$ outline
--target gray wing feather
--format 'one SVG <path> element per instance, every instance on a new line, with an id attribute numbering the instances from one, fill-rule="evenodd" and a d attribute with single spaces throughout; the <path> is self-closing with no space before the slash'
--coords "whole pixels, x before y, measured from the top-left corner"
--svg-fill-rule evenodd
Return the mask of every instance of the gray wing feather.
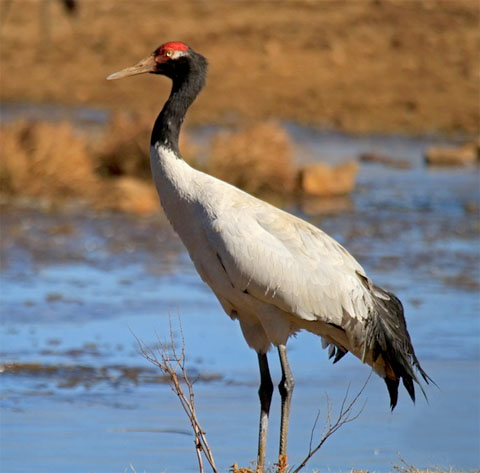
<path id="1" fill-rule="evenodd" d="M 205 229 L 207 238 L 219 254 L 227 272 L 234 286 L 249 293 L 260 300 L 273 304 L 282 310 L 305 320 L 321 320 L 343 326 L 345 315 L 352 319 L 363 320 L 368 316 L 368 293 L 358 278 L 357 273 L 364 275 L 364 270 L 354 258 L 338 243 L 316 227 L 274 207 L 266 205 L 240 206 L 226 214 L 218 216 Z"/>

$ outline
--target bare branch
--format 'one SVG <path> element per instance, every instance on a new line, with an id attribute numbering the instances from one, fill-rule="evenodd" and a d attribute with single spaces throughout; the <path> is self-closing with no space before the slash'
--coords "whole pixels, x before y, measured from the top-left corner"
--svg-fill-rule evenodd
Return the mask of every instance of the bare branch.
<path id="1" fill-rule="evenodd" d="M 397 452 L 400 461 L 403 465 L 404 466 L 394 465 L 393 464 L 393 469 L 398 473 L 421 473 L 419 469 L 408 463 L 401 457 L 400 452 Z"/>
<path id="2" fill-rule="evenodd" d="M 134 334 L 133 334 L 139 346 L 140 352 L 144 358 L 159 368 L 167 377 L 168 382 L 171 388 L 178 398 L 182 407 L 190 422 L 194 434 L 195 448 L 200 473 L 204 473 L 203 458 L 207 460 L 213 472 L 217 473 L 215 462 L 204 432 L 197 417 L 194 401 L 194 394 L 193 385 L 188 376 L 185 364 L 185 344 L 183 330 L 179 320 L 181 339 L 181 348 L 179 353 L 174 338 L 174 332 L 170 319 L 170 341 L 166 343 L 159 342 L 157 351 L 144 343 Z M 187 387 L 187 393 L 183 390 L 182 383 Z"/>
<path id="3" fill-rule="evenodd" d="M 371 376 L 371 372 L 361 388 L 351 401 L 347 403 L 350 386 L 348 387 L 341 404 L 340 409 L 335 421 L 332 418 L 332 410 L 330 401 L 327 395 L 326 399 L 327 409 L 327 417 L 322 434 L 318 443 L 315 447 L 312 448 L 314 432 L 315 432 L 320 415 L 320 411 L 318 412 L 312 428 L 308 453 L 298 467 L 291 471 L 291 473 L 297 473 L 304 468 L 309 460 L 317 453 L 327 440 L 329 438 L 339 429 L 344 425 L 357 419 L 361 414 L 365 406 L 365 403 L 361 406 L 357 412 L 353 412 L 359 398 L 363 392 Z"/>
<path id="4" fill-rule="evenodd" d="M 317 424 L 320 417 L 321 412 L 319 408 L 313 426 L 311 430 L 309 445 L 309 452 L 313 450 L 312 449 L 313 439 Z"/>

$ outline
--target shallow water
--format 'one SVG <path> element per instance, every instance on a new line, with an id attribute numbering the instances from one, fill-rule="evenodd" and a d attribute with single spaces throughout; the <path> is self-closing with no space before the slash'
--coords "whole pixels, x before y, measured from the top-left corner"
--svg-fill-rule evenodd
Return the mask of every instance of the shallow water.
<path id="1" fill-rule="evenodd" d="M 245 466 L 255 459 L 258 412 L 256 354 L 246 347 L 237 324 L 225 316 L 212 294 L 197 276 L 180 242 L 162 219 L 80 213 L 41 213 L 34 210 L 4 209 L 2 222 L 1 329 L 1 470 L 7 472 L 129 472 L 131 463 L 137 472 L 198 472 L 189 425 L 176 398 L 157 370 L 140 355 L 135 337 L 152 346 L 168 338 L 170 319 L 176 339 L 180 340 L 179 315 L 184 334 L 188 368 L 195 381 L 197 411 L 222 472 L 235 462 Z M 397 170 L 374 164 L 363 164 L 357 188 L 351 198 L 318 203 L 301 202 L 288 208 L 332 234 L 357 257 L 377 283 L 396 292 L 404 303 L 410 333 L 423 367 L 439 386 L 427 386 L 428 404 L 420 393 L 414 406 L 402 389 L 398 407 L 390 414 L 384 381 L 372 376 L 360 400 L 367 403 L 359 418 L 335 433 L 306 468 L 348 472 L 352 468 L 387 471 L 403 459 L 419 468 L 432 467 L 470 469 L 480 468 L 479 431 L 480 358 L 479 347 L 479 193 L 477 169 L 429 170 L 422 165 L 421 152 L 432 140 L 401 137 L 355 137 L 321 133 L 289 125 L 304 160 L 316 155 L 334 163 L 364 151 L 385 152 L 413 163 L 411 169 Z M 289 445 L 290 464 L 298 464 L 305 456 L 317 409 L 325 419 L 327 392 L 335 413 L 348 387 L 353 396 L 368 377 L 369 370 L 350 354 L 333 367 L 317 338 L 305 333 L 289 342 L 290 361 L 296 378 Z M 277 448 L 279 407 L 277 392 L 272 406 L 268 458 L 273 464 Z M 275 383 L 280 379 L 275 352 L 269 354 Z"/>

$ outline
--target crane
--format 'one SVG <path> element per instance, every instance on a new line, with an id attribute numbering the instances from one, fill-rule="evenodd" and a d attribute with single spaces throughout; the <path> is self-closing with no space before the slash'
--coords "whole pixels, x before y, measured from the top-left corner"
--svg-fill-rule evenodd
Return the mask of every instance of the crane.
<path id="1" fill-rule="evenodd" d="M 189 166 L 182 158 L 178 145 L 180 129 L 187 111 L 205 84 L 208 60 L 183 42 L 173 41 L 161 45 L 153 53 L 132 66 L 107 76 L 108 81 L 144 73 L 164 75 L 172 80 L 171 93 L 154 124 L 150 145 L 150 160 L 153 178 L 166 216 L 186 247 L 196 269 L 201 277 L 210 287 L 227 314 L 238 321 L 247 344 L 257 352 L 260 375 L 260 416 L 257 461 L 257 471 L 264 471 L 269 413 L 273 390 L 267 355 L 272 345 L 277 348 L 282 374 L 280 384 L 281 410 L 279 457 L 286 456 L 290 408 L 294 382 L 287 355 L 286 345 L 290 336 L 302 330 L 306 330 L 321 337 L 323 345 L 336 362 L 348 352 L 352 353 L 384 379 L 389 393 L 391 410 L 397 403 L 399 382 L 402 381 L 411 399 L 415 400 L 414 381 L 423 389 L 415 372 L 420 374 L 427 384 L 431 380 L 420 365 L 410 339 L 401 302 L 395 295 L 374 284 L 357 261 L 336 241 L 318 228 L 299 218 L 250 195 L 235 187 Z"/>

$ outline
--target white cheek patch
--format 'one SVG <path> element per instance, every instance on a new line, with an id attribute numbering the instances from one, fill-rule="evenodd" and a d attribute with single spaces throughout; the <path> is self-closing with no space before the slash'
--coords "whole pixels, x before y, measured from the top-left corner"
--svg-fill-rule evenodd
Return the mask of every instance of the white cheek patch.
<path id="1" fill-rule="evenodd" d="M 186 51 L 176 50 L 175 50 L 170 58 L 171 59 L 177 59 L 181 57 L 186 55 Z"/>

